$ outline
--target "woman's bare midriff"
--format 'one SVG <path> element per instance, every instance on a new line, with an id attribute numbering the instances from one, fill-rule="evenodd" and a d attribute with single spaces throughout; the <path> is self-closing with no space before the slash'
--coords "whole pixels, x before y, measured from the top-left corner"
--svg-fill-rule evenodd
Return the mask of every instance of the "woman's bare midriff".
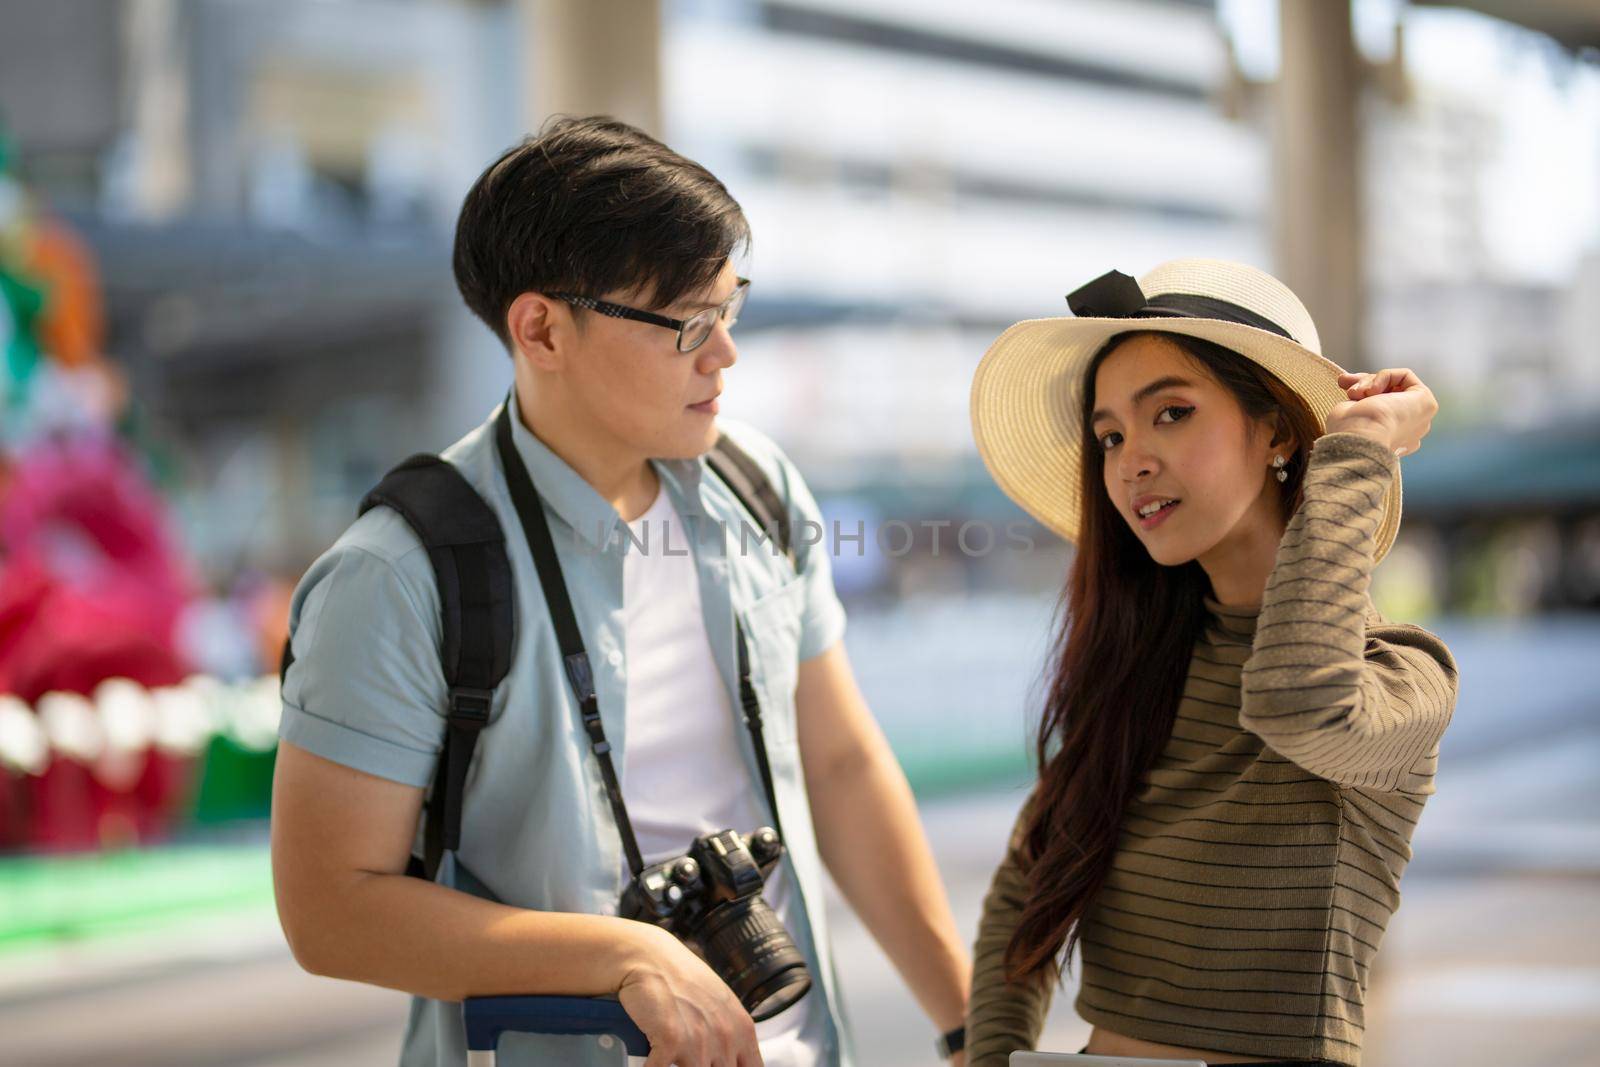
<path id="1" fill-rule="evenodd" d="M 1274 1057 L 1253 1057 L 1244 1055 L 1167 1045 L 1134 1038 L 1098 1026 L 1093 1029 L 1086 1050 L 1087 1054 L 1162 1059 L 1178 1059 L 1201 1060 L 1209 1064 L 1254 1063 L 1271 1062 Z"/>

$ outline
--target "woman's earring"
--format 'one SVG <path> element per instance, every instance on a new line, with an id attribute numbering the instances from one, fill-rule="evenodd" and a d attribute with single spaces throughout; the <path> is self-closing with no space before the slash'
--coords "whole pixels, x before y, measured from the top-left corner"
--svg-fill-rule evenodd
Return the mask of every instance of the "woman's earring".
<path id="1" fill-rule="evenodd" d="M 1287 482 L 1288 477 L 1288 472 L 1284 469 L 1287 461 L 1285 457 L 1281 455 L 1274 456 L 1273 466 L 1277 471 L 1276 478 L 1281 483 Z"/>

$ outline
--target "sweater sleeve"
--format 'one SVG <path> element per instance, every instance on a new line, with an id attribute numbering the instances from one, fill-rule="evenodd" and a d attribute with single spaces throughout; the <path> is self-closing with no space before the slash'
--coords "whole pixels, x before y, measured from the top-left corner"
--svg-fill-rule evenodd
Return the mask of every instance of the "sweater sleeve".
<path id="1" fill-rule="evenodd" d="M 1384 445 L 1357 433 L 1339 432 L 1320 437 L 1312 449 L 1305 478 L 1303 502 L 1286 529 L 1267 582 L 1251 655 L 1242 670 L 1240 724 L 1307 771 L 1342 785 L 1399 791 L 1426 788 L 1432 758 L 1454 707 L 1458 669 L 1448 649 L 1436 636 L 1416 626 L 1388 623 L 1372 608 L 1368 592 L 1375 554 L 1375 537 L 1398 460 Z"/>
<path id="2" fill-rule="evenodd" d="M 996 870 L 983 905 L 974 952 L 973 986 L 969 999 L 966 1046 L 968 1067 L 1006 1067 L 1011 1051 L 1035 1049 L 1053 994 L 1053 983 L 1047 980 L 1019 985 L 1006 981 L 1004 955 L 1012 935 L 1020 920 L 1028 892 L 1020 846 L 1024 814 L 1020 815 L 1002 862 Z"/>

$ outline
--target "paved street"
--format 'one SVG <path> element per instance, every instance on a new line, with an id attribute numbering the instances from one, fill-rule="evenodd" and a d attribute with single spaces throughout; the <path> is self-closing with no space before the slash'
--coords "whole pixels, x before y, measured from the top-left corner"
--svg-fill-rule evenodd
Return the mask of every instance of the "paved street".
<path id="1" fill-rule="evenodd" d="M 1589 769 L 1600 765 L 1600 729 L 1482 765 L 1433 802 L 1418 833 L 1418 859 L 1406 879 L 1404 903 L 1383 945 L 1371 995 L 1368 1067 L 1426 1064 L 1493 1067 L 1511 1064 L 1600 1065 L 1600 795 Z M 158 935 L 0 959 L 0 1061 L 32 1067 L 194 1067 L 227 1064 L 255 1067 L 342 1067 L 393 1062 L 406 1001 L 397 993 L 306 976 L 289 959 L 271 914 L 256 913 Z M 930 1065 L 929 1028 L 862 928 L 836 907 L 841 972 L 863 1066 Z M 924 814 L 964 930 L 974 929 L 983 891 L 1019 796 L 993 794 L 930 804 Z M 1071 1014 L 1071 988 L 1057 996 L 1044 1045 L 1061 1051 L 1078 1048 L 1087 1028 Z M 1501 811 L 1507 795 L 1518 803 Z"/>

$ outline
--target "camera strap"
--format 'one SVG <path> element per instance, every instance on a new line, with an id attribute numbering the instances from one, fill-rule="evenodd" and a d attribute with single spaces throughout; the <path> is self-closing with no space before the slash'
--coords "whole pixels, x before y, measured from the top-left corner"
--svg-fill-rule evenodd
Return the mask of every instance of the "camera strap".
<path id="1" fill-rule="evenodd" d="M 606 793 L 631 871 L 636 877 L 645 867 L 620 788 L 620 783 L 602 723 L 591 664 L 578 626 L 541 499 L 514 444 L 511 421 L 512 399 L 508 399 L 496 421 L 496 444 L 512 500 L 532 555 L 555 631 L 567 679 L 577 701 L 580 717 L 601 771 Z M 735 621 L 741 708 L 751 740 L 775 828 L 782 840 L 774 785 L 765 743 L 760 705 L 750 673 L 750 658 L 742 626 Z M 787 534 L 787 523 L 775 524 L 775 517 L 763 515 L 731 482 L 729 487 L 763 526 Z M 742 471 L 753 463 L 724 437 L 718 441 L 718 450 L 738 452 L 735 462 Z M 780 545 L 788 551 L 788 536 L 781 536 Z M 728 480 L 715 462 L 712 469 Z M 766 484 L 757 468 L 758 485 Z"/>

